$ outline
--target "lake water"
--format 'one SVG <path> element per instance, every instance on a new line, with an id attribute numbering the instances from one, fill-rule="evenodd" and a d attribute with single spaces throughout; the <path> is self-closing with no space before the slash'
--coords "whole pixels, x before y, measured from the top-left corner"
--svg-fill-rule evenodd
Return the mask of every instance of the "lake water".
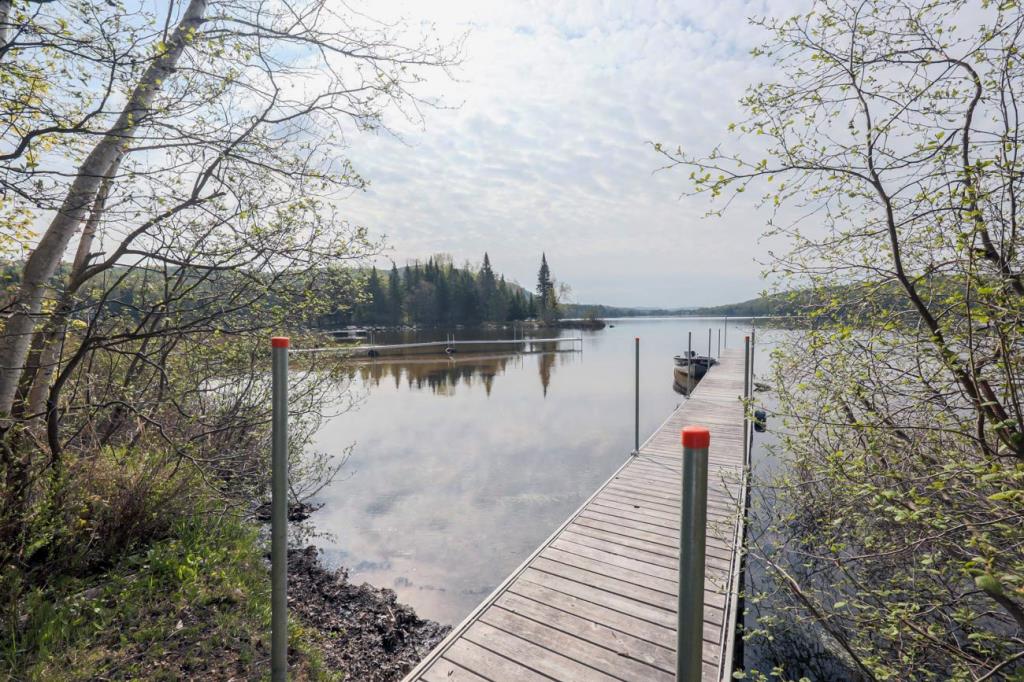
<path id="1" fill-rule="evenodd" d="M 362 405 L 327 422 L 316 436 L 315 449 L 339 453 L 354 443 L 352 454 L 338 481 L 318 497 L 326 506 L 313 516 L 318 528 L 334 536 L 320 543 L 330 564 L 348 566 L 352 580 L 392 588 L 422 616 L 454 625 L 467 615 L 621 465 L 632 449 L 634 436 L 634 337 L 641 337 L 640 440 L 654 431 L 685 398 L 672 390 L 672 356 L 686 350 L 688 332 L 692 332 L 696 351 L 707 353 L 709 327 L 715 352 L 723 319 L 636 319 L 608 321 L 615 326 L 598 331 L 562 330 L 560 336 L 583 336 L 582 352 L 383 361 L 360 366 L 354 390 L 366 392 Z M 750 322 L 730 320 L 725 339 L 730 347 L 740 347 Z M 418 338 L 445 338 L 447 331 L 432 331 Z M 407 337 L 392 339 L 378 335 L 376 342 L 417 340 Z M 457 338 L 468 339 L 476 334 L 457 330 Z"/>
<path id="2" fill-rule="evenodd" d="M 672 356 L 684 352 L 691 332 L 697 352 L 707 353 L 709 328 L 712 332 L 712 353 L 717 352 L 719 330 L 729 347 L 741 347 L 751 321 L 729 320 L 693 318 L 613 319 L 605 330 L 546 332 L 542 336 L 582 337 L 582 351 L 544 354 L 435 357 L 369 362 L 358 366 L 352 390 L 363 398 L 357 408 L 327 421 L 316 436 L 313 449 L 340 454 L 353 445 L 351 456 L 339 478 L 317 498 L 325 506 L 312 517 L 317 529 L 329 535 L 317 540 L 329 564 L 347 566 L 352 580 L 393 589 L 422 616 L 453 625 L 461 621 L 621 465 L 634 446 L 634 337 L 640 337 L 640 441 L 652 433 L 685 398 L 673 390 Z M 857 679 L 830 651 L 814 623 L 795 623 L 780 607 L 786 596 L 772 586 L 756 556 L 748 558 L 746 588 L 768 593 L 747 603 L 746 626 L 753 629 L 762 615 L 787 623 L 770 638 L 755 635 L 743 647 L 744 666 L 765 671 L 784 663 L 787 673 L 815 680 Z M 748 519 L 748 537 L 762 537 L 774 513 L 756 487 L 785 464 L 765 449 L 777 440 L 776 423 L 769 415 L 768 432 L 753 435 L 754 506 Z M 792 331 L 758 329 L 754 374 L 768 382 L 770 351 Z M 447 339 L 448 329 L 376 335 L 378 344 Z M 457 339 L 522 337 L 520 329 L 479 331 L 455 330 Z M 775 393 L 755 393 L 756 402 L 772 411 Z"/>

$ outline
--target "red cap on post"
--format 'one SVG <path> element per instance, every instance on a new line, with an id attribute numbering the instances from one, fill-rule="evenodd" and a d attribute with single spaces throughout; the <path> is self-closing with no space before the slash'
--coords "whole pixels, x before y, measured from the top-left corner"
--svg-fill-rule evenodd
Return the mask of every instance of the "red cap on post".
<path id="1" fill-rule="evenodd" d="M 687 448 L 698 449 L 704 449 L 709 447 L 710 443 L 710 431 L 706 427 L 700 426 L 687 426 L 682 429 L 681 438 L 683 446 Z"/>
<path id="2" fill-rule="evenodd" d="M 289 337 L 271 337 L 271 344 L 273 348 L 288 348 L 290 344 Z"/>

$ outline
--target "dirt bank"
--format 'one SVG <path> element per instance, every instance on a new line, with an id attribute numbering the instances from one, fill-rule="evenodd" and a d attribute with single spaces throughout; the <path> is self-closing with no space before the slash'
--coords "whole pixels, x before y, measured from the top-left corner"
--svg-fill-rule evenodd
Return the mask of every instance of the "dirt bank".
<path id="1" fill-rule="evenodd" d="M 447 635 L 452 627 L 419 618 L 411 607 L 398 603 L 396 593 L 389 589 L 349 583 L 346 569 L 330 571 L 321 563 L 318 548 L 311 546 L 304 549 L 289 551 L 289 580 L 288 599 L 290 611 L 300 617 L 305 625 L 321 633 L 324 662 L 335 671 L 344 672 L 346 682 L 387 682 L 398 680 Z"/>

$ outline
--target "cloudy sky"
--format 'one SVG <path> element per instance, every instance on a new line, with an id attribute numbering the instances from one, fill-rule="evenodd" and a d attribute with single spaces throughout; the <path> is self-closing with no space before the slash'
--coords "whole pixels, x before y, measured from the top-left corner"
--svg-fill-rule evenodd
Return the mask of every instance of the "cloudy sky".
<path id="1" fill-rule="evenodd" d="M 647 142 L 660 141 L 698 152 L 728 141 L 726 125 L 740 116 L 736 104 L 747 83 L 772 77 L 767 64 L 754 61 L 747 51 L 763 37 L 746 17 L 765 14 L 788 15 L 794 10 L 791 2 L 700 1 L 439 1 L 368 0 L 355 6 L 381 19 L 403 17 L 413 25 L 428 21 L 442 37 L 467 33 L 464 61 L 452 81 L 436 73 L 426 91 L 443 96 L 455 109 L 428 111 L 422 128 L 392 119 L 404 138 L 362 136 L 352 139 L 351 158 L 373 186 L 343 204 L 348 217 L 388 236 L 389 257 L 400 263 L 442 251 L 476 264 L 487 250 L 497 271 L 532 287 L 542 251 L 546 252 L 555 277 L 571 285 L 576 302 L 653 306 L 681 306 L 725 303 L 753 297 L 765 287 L 757 261 L 767 248 L 757 240 L 767 216 L 750 203 L 737 205 L 723 218 L 703 218 L 708 199 L 683 197 L 687 172 L 656 172 L 661 162 Z"/>

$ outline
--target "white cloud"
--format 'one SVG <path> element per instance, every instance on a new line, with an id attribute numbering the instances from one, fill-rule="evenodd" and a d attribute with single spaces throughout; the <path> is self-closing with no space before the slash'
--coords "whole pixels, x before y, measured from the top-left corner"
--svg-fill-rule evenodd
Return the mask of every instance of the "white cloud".
<path id="1" fill-rule="evenodd" d="M 735 103 L 747 83 L 769 77 L 768 65 L 753 61 L 747 51 L 763 37 L 745 18 L 770 11 L 763 3 L 724 2 L 410 2 L 395 0 L 356 6 L 374 17 L 404 17 L 415 27 L 422 19 L 433 23 L 442 36 L 456 36 L 468 29 L 466 57 L 454 83 L 438 77 L 426 86 L 461 107 L 428 112 L 425 130 L 397 122 L 405 142 L 383 136 L 352 138 L 352 159 L 373 184 L 367 192 L 348 199 L 342 208 L 350 218 L 388 235 L 396 261 L 443 251 L 477 262 L 487 249 L 497 269 L 529 286 L 544 249 L 557 277 L 571 284 L 579 301 L 644 305 L 717 304 L 753 296 L 760 290 L 757 238 L 767 216 L 742 205 L 723 219 L 701 220 L 708 205 L 704 199 L 679 199 L 686 184 L 686 173 L 653 173 L 660 161 L 646 141 L 657 140 L 699 151 L 727 141 L 726 124 L 739 116 Z M 770 13 L 787 15 L 794 10 L 774 4 Z"/>

